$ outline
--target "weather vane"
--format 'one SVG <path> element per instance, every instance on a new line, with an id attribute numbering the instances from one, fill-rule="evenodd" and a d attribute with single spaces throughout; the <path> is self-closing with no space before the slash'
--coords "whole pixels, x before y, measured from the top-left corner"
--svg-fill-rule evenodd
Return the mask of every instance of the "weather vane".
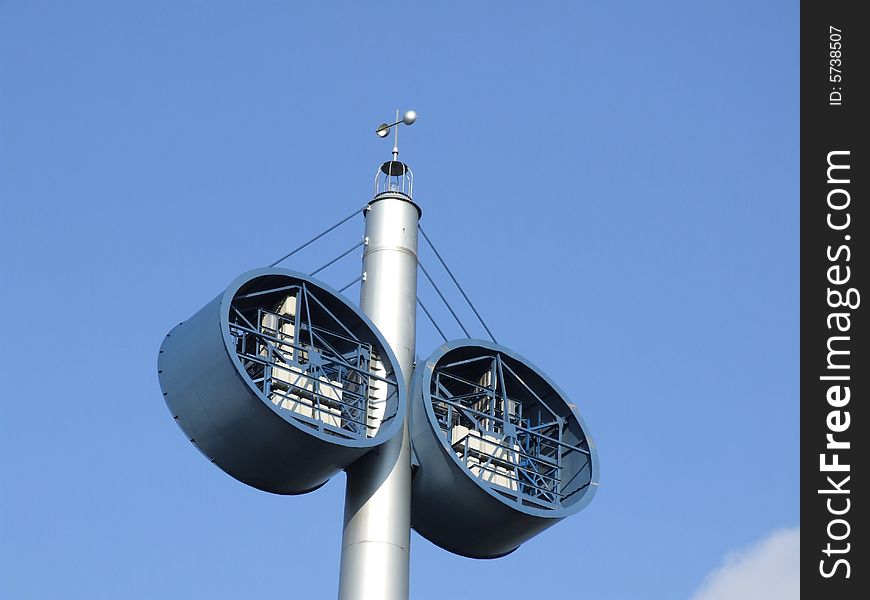
<path id="1" fill-rule="evenodd" d="M 399 108 L 396 111 L 396 120 L 393 124 L 383 123 L 376 128 L 375 132 L 378 137 L 383 138 L 388 136 L 391 128 L 400 124 L 411 125 L 417 120 L 417 111 L 411 110 L 406 111 L 401 119 L 399 119 Z M 394 162 L 398 159 L 399 150 L 398 149 L 398 127 L 395 128 L 394 147 L 392 152 Z"/>

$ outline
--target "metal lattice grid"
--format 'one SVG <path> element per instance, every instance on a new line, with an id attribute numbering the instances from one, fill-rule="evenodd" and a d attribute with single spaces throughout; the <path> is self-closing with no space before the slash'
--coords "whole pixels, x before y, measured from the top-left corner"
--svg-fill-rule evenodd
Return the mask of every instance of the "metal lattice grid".
<path id="1" fill-rule="evenodd" d="M 385 415 L 388 406 L 396 406 L 398 391 L 395 374 L 386 372 L 382 358 L 372 344 L 355 335 L 350 324 L 344 322 L 328 307 L 329 298 L 322 298 L 305 282 L 298 284 L 245 292 L 234 297 L 230 310 L 230 333 L 235 339 L 235 350 L 247 374 L 263 394 L 277 407 L 302 424 L 329 435 L 347 439 L 374 438 L 382 424 L 396 416 L 396 409 Z"/>
<path id="2" fill-rule="evenodd" d="M 562 416 L 520 377 L 499 352 L 437 366 L 433 374 L 430 392 L 433 411 L 445 440 L 467 470 L 500 494 L 523 505 L 547 509 L 561 508 L 563 503 L 589 485 L 590 451 L 586 438 L 571 425 L 571 417 Z M 585 472 L 579 485 L 573 483 Z"/>

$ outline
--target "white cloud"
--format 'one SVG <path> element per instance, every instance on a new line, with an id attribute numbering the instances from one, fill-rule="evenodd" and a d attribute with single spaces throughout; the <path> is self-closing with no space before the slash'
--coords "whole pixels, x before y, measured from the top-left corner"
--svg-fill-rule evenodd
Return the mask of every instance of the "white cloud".
<path id="1" fill-rule="evenodd" d="M 776 531 L 766 538 L 742 550 L 729 554 L 721 566 L 709 574 L 697 592 L 692 596 L 692 600 L 797 600 L 800 594 L 799 575 L 799 527 Z"/>

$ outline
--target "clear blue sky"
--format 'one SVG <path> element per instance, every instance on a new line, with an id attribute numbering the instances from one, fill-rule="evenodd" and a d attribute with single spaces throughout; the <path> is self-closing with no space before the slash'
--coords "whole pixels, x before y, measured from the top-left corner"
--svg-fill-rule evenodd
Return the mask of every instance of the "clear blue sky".
<path id="1" fill-rule="evenodd" d="M 0 434 L 0 596 L 7 598 L 333 598 L 336 592 L 344 475 L 307 497 L 280 497 L 248 488 L 207 463 L 176 427 L 161 397 L 156 374 L 156 353 L 165 332 L 205 304 L 242 271 L 268 263 L 370 199 L 374 172 L 391 148 L 372 131 L 397 108 L 415 108 L 421 116 L 401 137 L 402 156 L 414 169 L 423 222 L 501 342 L 540 365 L 579 405 L 600 449 L 602 486 L 591 506 L 500 560 L 479 562 L 450 555 L 413 535 L 412 598 L 528 597 L 541 587 L 558 598 L 686 599 L 727 554 L 784 527 L 798 526 L 798 2 L 447 3 L 437 9 L 416 3 L 36 2 L 4 0 L 0 3 L 0 307 L 4 316 Z M 362 221 L 353 221 L 286 266 L 310 271 L 358 240 Z M 341 286 L 360 269 L 356 254 L 324 273 L 323 280 Z M 439 340 L 421 314 L 417 354 L 428 356 Z M 282 218 L 285 228 L 260 227 Z"/>

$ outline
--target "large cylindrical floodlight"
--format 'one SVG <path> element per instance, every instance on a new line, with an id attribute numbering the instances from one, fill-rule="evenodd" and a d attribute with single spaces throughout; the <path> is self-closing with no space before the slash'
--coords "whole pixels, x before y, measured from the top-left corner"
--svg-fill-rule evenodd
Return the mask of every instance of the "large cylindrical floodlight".
<path id="1" fill-rule="evenodd" d="M 302 274 L 276 267 L 246 272 L 196 314 L 170 331 L 161 347 L 158 362 L 160 384 L 169 409 L 186 436 L 214 463 L 237 480 L 266 491 L 284 494 L 304 493 L 320 486 L 340 470 L 401 431 L 406 402 L 399 366 L 386 341 L 364 314 L 328 286 Z"/>
<path id="2" fill-rule="evenodd" d="M 548 377 L 525 359 L 500 345 L 478 340 L 463 340 L 445 343 L 415 371 L 411 395 L 411 438 L 418 465 L 412 484 L 412 525 L 419 533 L 437 545 L 456 554 L 476 558 L 494 558 L 508 554 L 530 538 L 589 504 L 597 488 L 598 462 L 595 447 L 577 409 Z"/>

